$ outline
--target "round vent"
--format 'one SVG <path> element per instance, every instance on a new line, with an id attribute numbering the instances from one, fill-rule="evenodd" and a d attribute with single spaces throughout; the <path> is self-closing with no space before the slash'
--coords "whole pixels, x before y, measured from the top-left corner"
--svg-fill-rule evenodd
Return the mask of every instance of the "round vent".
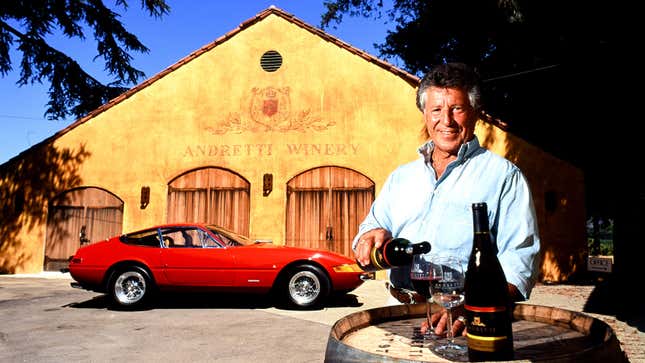
<path id="1" fill-rule="evenodd" d="M 273 72 L 277 70 L 281 67 L 282 63 L 282 56 L 277 51 L 273 50 L 269 50 L 262 55 L 260 62 L 261 68 L 267 72 Z"/>

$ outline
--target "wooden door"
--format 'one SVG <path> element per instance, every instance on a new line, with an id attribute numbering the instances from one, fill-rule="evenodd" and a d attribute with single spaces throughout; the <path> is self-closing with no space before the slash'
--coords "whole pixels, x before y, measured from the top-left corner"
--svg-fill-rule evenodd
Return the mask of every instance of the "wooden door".
<path id="1" fill-rule="evenodd" d="M 351 257 L 351 243 L 358 229 L 359 224 L 367 214 L 374 199 L 374 183 L 368 178 L 362 174 L 347 168 L 332 166 L 326 166 L 309 170 L 298 175 L 290 180 L 287 184 L 287 193 L 286 244 L 293 246 L 322 249 L 333 251 Z"/>
<path id="2" fill-rule="evenodd" d="M 123 212 L 123 203 L 120 199 L 109 192 L 98 188 L 90 187 L 72 190 L 61 194 L 50 203 L 48 217 L 45 251 L 44 270 L 49 271 L 67 267 L 68 260 L 82 244 L 89 244 L 115 236 L 122 232 Z"/>
<path id="3" fill-rule="evenodd" d="M 212 167 L 208 167 L 191 171 L 179 176 L 169 183 L 168 192 L 168 210 L 167 219 L 169 223 L 193 222 L 214 224 L 228 229 L 241 235 L 249 236 L 250 208 L 250 183 L 240 176 L 228 170 Z"/>

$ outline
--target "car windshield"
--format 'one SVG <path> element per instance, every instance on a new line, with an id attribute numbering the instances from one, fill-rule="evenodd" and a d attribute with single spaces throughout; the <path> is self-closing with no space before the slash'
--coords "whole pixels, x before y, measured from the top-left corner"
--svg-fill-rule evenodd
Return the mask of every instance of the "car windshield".
<path id="1" fill-rule="evenodd" d="M 237 246 L 250 245 L 254 243 L 246 237 L 225 229 L 221 227 L 213 225 L 209 225 L 205 227 L 207 227 L 215 237 L 218 243 L 224 246 Z"/>

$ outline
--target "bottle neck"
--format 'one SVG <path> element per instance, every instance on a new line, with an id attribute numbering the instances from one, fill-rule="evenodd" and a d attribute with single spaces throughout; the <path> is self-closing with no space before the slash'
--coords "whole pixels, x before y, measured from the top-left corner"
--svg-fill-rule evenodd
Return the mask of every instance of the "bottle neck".
<path id="1" fill-rule="evenodd" d="M 475 234 L 489 234 L 489 225 L 487 211 L 485 205 L 480 207 L 476 204 L 473 208 L 473 230 Z"/>
<path id="2" fill-rule="evenodd" d="M 406 246 L 404 250 L 406 254 L 410 255 L 423 254 L 430 252 L 431 248 L 431 244 L 430 243 L 426 241 L 422 241 L 422 242 L 410 244 Z"/>
<path id="3" fill-rule="evenodd" d="M 473 241 L 473 248 L 479 249 L 492 247 L 490 241 L 490 233 L 488 217 L 487 211 L 487 207 L 485 203 L 476 203 L 472 205 L 473 225 L 474 240 Z"/>

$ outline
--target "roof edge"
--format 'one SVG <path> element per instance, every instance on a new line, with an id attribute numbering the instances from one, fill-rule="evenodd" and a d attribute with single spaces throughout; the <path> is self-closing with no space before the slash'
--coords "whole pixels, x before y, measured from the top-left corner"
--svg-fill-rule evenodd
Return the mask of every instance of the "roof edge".
<path id="1" fill-rule="evenodd" d="M 90 112 L 56 133 L 24 150 L 4 163 L 10 163 L 14 159 L 18 158 L 26 152 L 40 146 L 54 141 L 79 126 L 125 100 L 196 58 L 228 40 L 241 31 L 246 29 L 271 15 L 276 15 L 358 56 L 396 75 L 414 87 L 418 85 L 420 79 L 416 76 L 353 46 L 303 21 L 291 14 L 271 4 L 270 7 L 241 23 L 235 28 L 211 42 L 192 52 L 175 63 L 149 78 L 133 87 Z M 481 113 L 484 120 L 506 131 L 508 127 L 504 122 L 487 114 Z"/>
<path id="2" fill-rule="evenodd" d="M 241 31 L 264 19 L 273 14 L 279 16 L 288 21 L 345 49 L 395 74 L 414 86 L 418 84 L 419 78 L 405 71 L 400 69 L 389 63 L 379 59 L 315 27 L 310 25 L 291 14 L 273 5 L 263 11 L 243 22 L 237 27 L 191 53 L 165 69 L 114 98 L 73 122 L 63 129 L 18 154 L 15 158 L 27 151 L 42 144 L 52 142 L 80 125 L 104 112 L 160 79 L 206 52 L 228 40 Z M 7 162 L 11 161 L 14 158 L 10 158 Z"/>

